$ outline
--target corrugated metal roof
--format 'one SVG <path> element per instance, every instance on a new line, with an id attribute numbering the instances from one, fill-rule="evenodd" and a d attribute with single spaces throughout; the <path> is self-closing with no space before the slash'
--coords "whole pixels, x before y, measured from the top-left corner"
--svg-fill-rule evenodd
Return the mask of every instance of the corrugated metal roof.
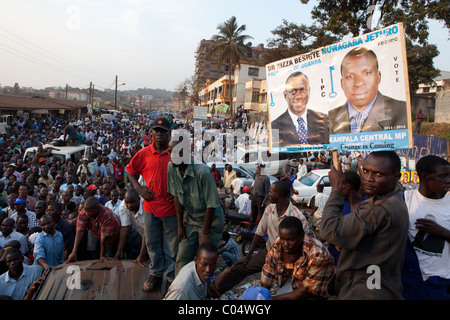
<path id="1" fill-rule="evenodd" d="M 90 260 L 86 261 L 79 261 L 54 267 L 47 275 L 38 292 L 35 297 L 36 300 L 160 300 L 161 296 L 159 291 L 148 293 L 143 291 L 142 287 L 149 275 L 149 269 L 138 264 L 130 260 L 109 260 L 105 261 L 97 260 Z M 77 282 L 72 280 L 79 274 L 79 280 L 80 288 L 72 288 Z M 73 270 L 67 269 L 71 266 L 75 266 L 79 272 L 74 273 Z"/>
<path id="2" fill-rule="evenodd" d="M 28 109 L 32 110 L 37 109 L 63 109 L 76 110 L 87 106 L 87 101 L 82 101 L 61 99 L 57 99 L 53 98 L 37 96 L 31 97 L 18 96 L 0 95 L 0 109 L 19 110 L 23 109 L 27 110 Z"/>
<path id="3" fill-rule="evenodd" d="M 32 97 L 24 96 L 0 95 L 0 110 L 25 110 L 46 109 L 57 110 L 61 109 L 70 110 L 77 110 L 81 108 L 87 108 L 88 101 L 71 100 L 61 99 L 47 97 L 37 96 Z M 115 106 L 111 104 L 104 103 L 100 103 L 100 108 L 110 110 L 114 110 Z M 135 109 L 130 106 L 121 104 L 122 110 L 125 111 L 132 111 Z M 116 107 L 119 109 L 119 106 Z"/>

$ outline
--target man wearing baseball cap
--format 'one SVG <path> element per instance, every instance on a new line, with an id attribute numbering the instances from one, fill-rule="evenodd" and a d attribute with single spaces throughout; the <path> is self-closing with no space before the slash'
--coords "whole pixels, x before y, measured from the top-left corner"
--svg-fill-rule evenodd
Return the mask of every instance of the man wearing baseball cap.
<path id="1" fill-rule="evenodd" d="M 147 292 L 153 291 L 159 289 L 164 275 L 170 283 L 175 277 L 175 261 L 178 251 L 177 220 L 173 196 L 167 192 L 167 172 L 170 159 L 168 152 L 168 145 L 171 138 L 171 124 L 166 118 L 157 118 L 152 125 L 152 131 L 153 143 L 147 147 L 140 150 L 133 156 L 126 169 L 131 184 L 143 199 L 144 223 L 144 234 L 143 239 L 146 245 L 148 254 L 151 262 L 149 266 L 150 276 L 144 284 L 143 290 Z M 139 184 L 139 176 L 142 176 L 146 185 Z"/>
<path id="2" fill-rule="evenodd" d="M 171 123 L 165 118 L 157 118 L 159 119 L 155 119 L 152 125 L 152 131 L 157 128 L 160 128 L 169 131 L 172 129 Z"/>
<path id="3" fill-rule="evenodd" d="M 244 192 L 241 194 L 239 196 L 235 201 L 235 204 L 238 209 L 238 213 L 240 214 L 244 214 L 250 216 L 251 212 L 251 203 L 250 196 L 251 190 L 249 186 L 245 186 L 243 189 Z"/>
<path id="4" fill-rule="evenodd" d="M 82 163 L 78 168 L 76 173 L 79 178 L 82 173 L 85 173 L 87 178 L 88 178 L 92 177 L 95 173 L 94 168 L 89 162 L 89 158 L 85 156 L 82 160 Z"/>

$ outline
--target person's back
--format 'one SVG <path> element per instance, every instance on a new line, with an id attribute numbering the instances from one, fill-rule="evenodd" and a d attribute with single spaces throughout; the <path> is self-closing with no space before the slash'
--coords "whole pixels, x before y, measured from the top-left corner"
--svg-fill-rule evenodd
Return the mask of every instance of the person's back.
<path id="1" fill-rule="evenodd" d="M 243 181 L 241 178 L 241 176 L 240 172 L 237 172 L 236 174 L 236 178 L 231 182 L 232 192 L 237 196 L 239 196 L 241 193 L 241 188 L 244 186 Z"/>
<path id="2" fill-rule="evenodd" d="M 315 195 L 314 203 L 315 209 L 314 213 L 313 214 L 313 219 L 312 223 L 315 228 L 317 229 L 319 228 L 322 217 L 323 210 L 328 199 L 328 195 L 323 193 L 324 186 L 322 185 L 318 185 L 317 188 L 318 194 Z"/>
<path id="3" fill-rule="evenodd" d="M 244 192 L 235 200 L 235 204 L 238 209 L 238 213 L 248 215 L 250 216 L 251 212 L 251 202 L 249 193 L 245 192 Z"/>

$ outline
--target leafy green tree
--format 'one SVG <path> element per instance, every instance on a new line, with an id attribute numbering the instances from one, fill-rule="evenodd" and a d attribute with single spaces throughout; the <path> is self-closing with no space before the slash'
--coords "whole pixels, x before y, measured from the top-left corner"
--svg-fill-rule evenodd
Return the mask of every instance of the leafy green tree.
<path id="1" fill-rule="evenodd" d="M 244 57 L 246 53 L 250 52 L 251 48 L 244 44 L 248 39 L 254 39 L 250 36 L 242 33 L 246 30 L 246 24 L 239 26 L 238 25 L 235 15 L 217 26 L 218 33 L 212 36 L 211 40 L 213 44 L 213 48 L 209 53 L 209 57 L 218 57 L 218 63 L 217 67 L 220 68 L 228 59 L 230 68 L 228 70 L 230 89 L 230 109 L 233 110 L 232 105 L 233 100 L 231 79 L 233 67 L 238 67 L 240 60 Z"/>
<path id="2" fill-rule="evenodd" d="M 316 25 L 308 26 L 303 24 L 299 25 L 283 19 L 283 24 L 272 31 L 274 38 L 269 39 L 266 50 L 264 51 L 262 60 L 265 64 L 311 51 L 317 48 L 322 47 L 337 42 L 339 38 L 333 35 L 324 28 Z"/>

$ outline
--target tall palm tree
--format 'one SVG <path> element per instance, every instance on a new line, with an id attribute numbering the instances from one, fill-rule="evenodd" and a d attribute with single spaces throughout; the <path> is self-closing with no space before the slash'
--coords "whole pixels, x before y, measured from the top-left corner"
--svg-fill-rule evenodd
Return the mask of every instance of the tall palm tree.
<path id="1" fill-rule="evenodd" d="M 232 67 L 238 67 L 241 59 L 247 52 L 252 51 L 250 47 L 244 44 L 245 40 L 254 39 L 248 35 L 242 34 L 246 29 L 246 24 L 238 26 L 235 15 L 217 26 L 218 34 L 212 36 L 211 40 L 213 44 L 213 49 L 210 51 L 209 56 L 214 57 L 218 56 L 218 62 L 217 67 L 220 68 L 225 63 L 228 58 L 229 62 L 229 70 L 230 100 L 230 109 L 233 113 L 232 101 L 233 103 L 231 77 L 232 73 Z"/>

